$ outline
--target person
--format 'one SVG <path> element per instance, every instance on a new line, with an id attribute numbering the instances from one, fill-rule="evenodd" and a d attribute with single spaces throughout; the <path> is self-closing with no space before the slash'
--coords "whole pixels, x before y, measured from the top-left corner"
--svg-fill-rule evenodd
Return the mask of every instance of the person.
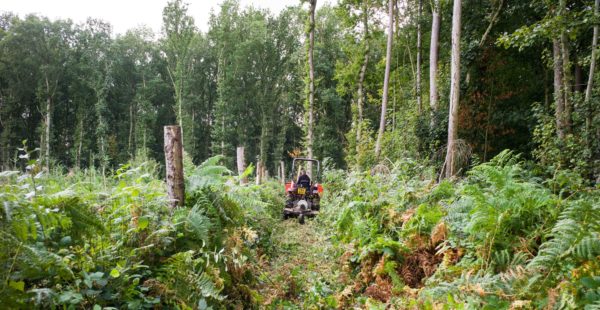
<path id="1" fill-rule="evenodd" d="M 303 169 L 301 169 L 300 174 L 296 183 L 299 187 L 309 188 L 311 183 L 310 177 L 307 175 L 305 170 Z"/>

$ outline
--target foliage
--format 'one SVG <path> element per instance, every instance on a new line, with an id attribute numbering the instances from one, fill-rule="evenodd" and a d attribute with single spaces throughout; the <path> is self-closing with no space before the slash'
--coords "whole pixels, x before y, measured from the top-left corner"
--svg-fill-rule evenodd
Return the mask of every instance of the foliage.
<path id="1" fill-rule="evenodd" d="M 581 186 L 558 175 L 553 179 L 544 179 L 531 173 L 530 165 L 510 151 L 504 151 L 489 162 L 473 167 L 466 178 L 458 182 L 445 181 L 434 186 L 422 171 L 407 163 L 398 162 L 388 173 L 369 175 L 331 171 L 325 174 L 326 186 L 334 192 L 327 195 L 325 217 L 337 227 L 336 238 L 352 247 L 343 256 L 350 268 L 344 270 L 352 281 L 345 282 L 352 290 L 337 293 L 346 305 L 359 304 L 367 300 L 377 300 L 384 305 L 395 307 L 430 307 L 451 303 L 457 308 L 470 307 L 511 308 L 520 305 L 530 305 L 536 308 L 563 306 L 569 308 L 580 308 L 597 302 L 598 242 L 597 207 L 599 198 L 597 189 Z"/>
<path id="2" fill-rule="evenodd" d="M 270 212 L 266 210 L 270 204 L 261 201 L 260 188 L 240 188 L 227 173 L 227 169 L 220 166 L 218 157 L 210 159 L 198 166 L 188 178 L 188 195 L 185 208 L 170 210 L 166 202 L 163 182 L 155 178 L 156 164 L 151 162 L 127 164 L 118 169 L 104 186 L 101 176 L 93 170 L 80 171 L 69 175 L 55 174 L 3 173 L 0 182 L 3 211 L 0 217 L 2 277 L 3 281 L 0 297 L 4 305 L 11 307 L 35 306 L 40 307 L 81 307 L 106 306 L 140 308 L 162 306 L 181 308 L 195 308 L 212 305 L 233 305 L 249 298 L 239 293 L 237 287 L 245 283 L 252 283 L 252 276 L 235 277 L 236 272 L 251 267 L 257 244 L 268 245 Z"/>

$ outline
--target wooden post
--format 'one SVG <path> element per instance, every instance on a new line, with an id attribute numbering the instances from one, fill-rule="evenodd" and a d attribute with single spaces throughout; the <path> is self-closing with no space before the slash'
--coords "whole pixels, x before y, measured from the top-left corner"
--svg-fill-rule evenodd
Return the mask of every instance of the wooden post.
<path id="1" fill-rule="evenodd" d="M 237 163 L 238 175 L 242 175 L 244 172 L 246 168 L 244 153 L 244 148 L 243 146 L 239 146 L 236 150 L 237 158 Z M 246 184 L 247 182 L 247 178 L 245 177 L 242 179 L 240 179 L 240 184 Z"/>
<path id="2" fill-rule="evenodd" d="M 167 191 L 170 207 L 183 206 L 185 201 L 184 188 L 183 159 L 181 126 L 164 126 L 164 147 L 166 167 L 166 173 Z"/>

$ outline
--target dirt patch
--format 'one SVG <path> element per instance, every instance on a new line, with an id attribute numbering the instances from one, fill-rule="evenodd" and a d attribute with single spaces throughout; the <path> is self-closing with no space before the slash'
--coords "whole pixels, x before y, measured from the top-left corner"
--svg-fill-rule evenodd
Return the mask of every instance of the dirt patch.
<path id="1" fill-rule="evenodd" d="M 398 272 L 405 284 L 412 288 L 417 288 L 422 286 L 422 279 L 431 276 L 436 270 L 438 266 L 443 260 L 443 255 L 436 254 L 435 249 L 426 249 L 417 250 L 405 256 L 403 263 L 398 268 Z"/>

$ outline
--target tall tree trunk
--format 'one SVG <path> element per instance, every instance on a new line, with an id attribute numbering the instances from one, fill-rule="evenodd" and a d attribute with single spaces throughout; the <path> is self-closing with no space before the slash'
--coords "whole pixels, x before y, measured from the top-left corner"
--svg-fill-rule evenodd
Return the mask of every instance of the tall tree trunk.
<path id="1" fill-rule="evenodd" d="M 454 0 L 452 30 L 451 82 L 448 133 L 447 152 L 445 162 L 445 176 L 449 178 L 455 175 L 457 171 L 455 171 L 456 147 L 457 138 L 459 102 L 460 98 L 460 49 L 461 27 L 461 0 Z"/>
<path id="2" fill-rule="evenodd" d="M 389 85 L 391 62 L 392 51 L 394 18 L 394 0 L 388 0 L 388 20 L 388 33 L 386 55 L 386 65 L 385 70 L 383 91 L 382 100 L 380 123 L 378 137 L 376 142 L 375 153 L 375 157 L 379 159 L 383 137 L 385 129 L 386 119 L 386 110 L 387 106 Z"/>
<path id="3" fill-rule="evenodd" d="M 134 105 L 135 104 L 131 103 L 129 109 L 129 127 L 128 146 L 128 152 L 130 157 L 134 157 L 134 154 L 132 151 L 133 136 L 134 128 Z"/>
<path id="4" fill-rule="evenodd" d="M 81 167 L 81 158 L 83 143 L 83 139 L 84 135 L 83 133 L 84 131 L 83 116 L 81 116 L 80 125 L 79 139 L 79 143 L 77 152 L 76 163 L 76 167 L 79 168 Z"/>
<path id="5" fill-rule="evenodd" d="M 416 67 L 417 65 L 416 72 L 416 96 L 419 116 L 422 112 L 422 107 L 421 84 L 421 79 L 422 73 L 421 69 L 422 63 L 422 33 L 421 28 L 422 6 L 422 0 L 418 0 L 418 5 L 417 28 L 417 56 L 416 63 L 417 61 Z"/>
<path id="6" fill-rule="evenodd" d="M 564 108 L 564 117 L 563 115 L 565 130 L 567 132 L 571 132 L 572 119 L 571 115 L 572 113 L 571 92 L 570 90 L 572 86 L 571 70 L 571 66 L 569 46 L 569 40 L 566 33 L 564 27 L 561 31 L 561 35 L 560 39 L 562 56 L 563 84 Z M 564 17 L 566 10 L 566 0 L 559 0 L 560 10 L 560 15 Z"/>
<path id="7" fill-rule="evenodd" d="M 50 147 L 51 129 L 52 101 L 50 87 L 48 78 L 46 75 L 45 79 L 47 95 L 46 102 L 46 111 L 45 142 L 45 152 L 44 157 L 45 155 L 44 163 L 47 169 L 51 168 L 50 167 Z"/>
<path id="8" fill-rule="evenodd" d="M 280 162 L 280 180 L 282 184 L 285 184 L 286 180 L 285 179 L 285 164 L 283 160 L 281 161 Z"/>
<path id="9" fill-rule="evenodd" d="M 596 53 L 597 45 L 599 28 L 596 24 L 593 29 L 592 48 L 591 55 L 591 59 L 589 72 L 588 81 L 585 94 L 585 103 L 587 107 L 586 124 L 587 142 L 589 147 L 591 141 L 592 131 L 591 133 L 592 115 L 592 110 L 591 99 L 594 79 L 596 62 Z M 595 18 L 597 17 L 600 4 L 600 0 L 595 0 L 594 11 Z"/>
<path id="10" fill-rule="evenodd" d="M 309 20 L 308 64 L 309 68 L 309 78 L 308 101 L 308 114 L 307 143 L 307 152 L 309 158 L 313 158 L 313 140 L 314 118 L 314 94 L 315 90 L 314 83 L 314 64 L 313 59 L 315 27 L 315 15 L 317 0 L 309 0 L 310 5 Z M 308 162 L 308 169 L 307 173 L 312 177 L 312 162 Z"/>
<path id="11" fill-rule="evenodd" d="M 563 89 L 564 86 L 563 81 L 563 68 L 561 48 L 560 41 L 559 39 L 553 39 L 553 58 L 554 80 L 554 97 L 556 105 L 555 111 L 556 125 L 557 134 L 560 140 L 564 139 L 565 132 L 564 117 L 564 113 L 565 107 Z"/>
<path id="12" fill-rule="evenodd" d="M 356 139 L 357 143 L 356 150 L 358 155 L 361 138 L 361 136 L 363 117 L 363 112 L 364 88 L 363 90 L 366 71 L 368 66 L 370 46 L 369 43 L 368 20 L 368 13 L 369 11 L 368 0 L 366 0 L 364 5 L 363 20 L 364 36 L 363 40 L 365 45 L 363 62 L 361 66 L 357 88 L 357 103 L 358 115 L 356 133 Z"/>
<path id="13" fill-rule="evenodd" d="M 270 134 L 269 133 L 270 123 L 267 115 L 268 111 L 263 111 L 260 140 L 259 149 L 259 158 L 261 166 L 263 169 L 267 166 L 267 162 L 268 156 L 267 156 L 269 141 Z"/>
<path id="14" fill-rule="evenodd" d="M 441 18 L 440 11 L 440 0 L 434 0 L 433 3 L 431 36 L 430 47 L 430 95 L 430 109 L 431 117 L 430 126 L 432 130 L 435 128 L 436 124 L 435 118 L 438 110 L 438 92 L 437 87 L 438 65 L 439 36 Z"/>

